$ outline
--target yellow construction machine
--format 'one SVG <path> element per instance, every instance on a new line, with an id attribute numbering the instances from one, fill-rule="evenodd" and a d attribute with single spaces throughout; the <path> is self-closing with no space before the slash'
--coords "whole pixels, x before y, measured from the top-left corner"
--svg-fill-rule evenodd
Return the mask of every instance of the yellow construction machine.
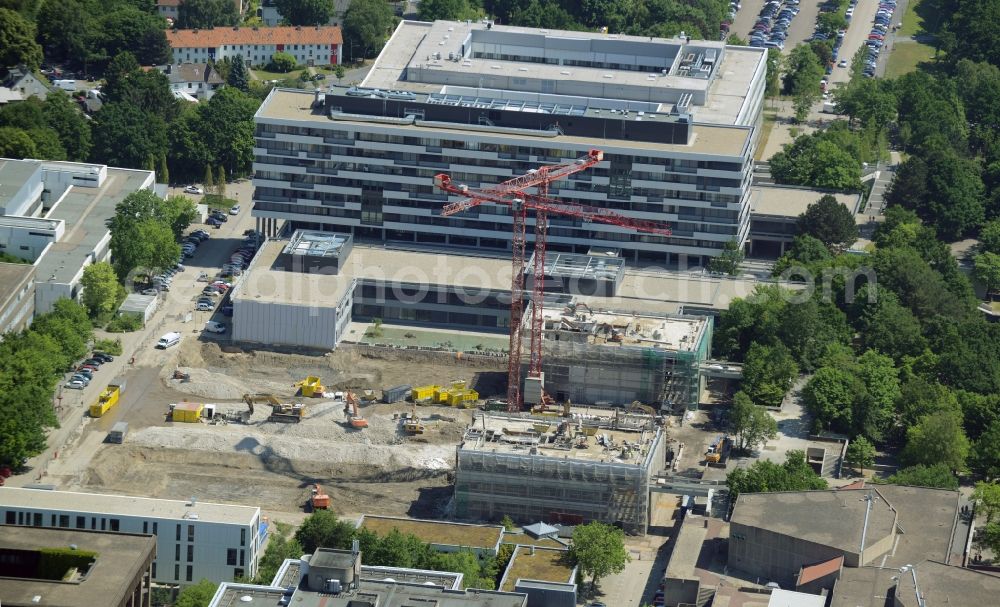
<path id="1" fill-rule="evenodd" d="M 349 418 L 349 424 L 352 428 L 359 429 L 367 428 L 369 425 L 368 421 L 360 415 L 358 408 L 358 401 L 356 395 L 352 392 L 348 391 L 346 394 L 346 398 Z"/>
<path id="2" fill-rule="evenodd" d="M 271 407 L 272 412 L 268 419 L 271 421 L 287 423 L 298 423 L 306 416 L 307 412 L 306 406 L 302 404 L 297 404 L 281 403 L 273 394 L 257 393 L 249 393 L 243 395 L 243 400 L 247 405 L 251 415 L 254 413 L 254 406 L 257 404 L 265 404 Z"/>
<path id="3" fill-rule="evenodd" d="M 410 435 L 414 435 L 423 434 L 426 430 L 425 426 L 421 423 L 420 419 L 416 411 L 416 406 L 414 405 L 408 418 L 404 419 L 403 428 L 406 433 Z"/>

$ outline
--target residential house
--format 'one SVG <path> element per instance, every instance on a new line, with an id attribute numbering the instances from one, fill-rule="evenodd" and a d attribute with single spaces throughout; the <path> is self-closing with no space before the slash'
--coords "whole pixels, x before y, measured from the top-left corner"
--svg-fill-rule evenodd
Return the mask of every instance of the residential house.
<path id="1" fill-rule="evenodd" d="M 176 65 L 187 63 L 203 63 L 209 60 L 217 61 L 242 55 L 245 63 L 254 66 L 264 66 L 271 62 L 275 53 L 284 52 L 293 56 L 298 64 L 312 66 L 335 65 L 341 63 L 343 40 L 340 27 L 328 26 L 302 27 L 285 27 L 219 28 L 204 30 L 195 29 L 185 30 L 174 29 L 167 31 L 167 38 L 173 50 L 173 57 Z"/>
<path id="2" fill-rule="evenodd" d="M 182 93 L 198 99 L 210 99 L 215 90 L 222 86 L 225 82 L 217 70 L 209 63 L 183 63 L 179 65 L 170 64 L 157 68 L 165 73 L 169 81 L 171 90 L 176 94 Z"/>
<path id="3" fill-rule="evenodd" d="M 31 70 L 23 66 L 19 66 L 10 70 L 3 82 L 3 87 L 10 90 L 4 92 L 1 96 L 9 101 L 23 100 L 33 96 L 45 99 L 50 90 L 48 84 Z"/>

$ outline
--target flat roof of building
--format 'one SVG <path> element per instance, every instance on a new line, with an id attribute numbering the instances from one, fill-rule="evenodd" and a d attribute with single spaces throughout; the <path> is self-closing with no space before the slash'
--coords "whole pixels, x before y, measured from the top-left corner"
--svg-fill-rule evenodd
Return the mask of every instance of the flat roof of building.
<path id="1" fill-rule="evenodd" d="M 37 281 L 69 284 L 82 268 L 85 257 L 96 249 L 103 239 L 108 237 L 107 221 L 114 216 L 116 207 L 127 195 L 139 190 L 150 180 L 151 172 L 109 167 L 103 183 L 98 188 L 72 187 L 48 214 L 47 218 L 65 221 L 66 229 L 59 241 L 53 244 L 38 262 Z M 72 167 L 78 169 L 81 165 L 75 163 Z M 45 163 L 57 166 L 59 163 Z"/>
<path id="2" fill-rule="evenodd" d="M 353 592 L 334 595 L 298 589 L 292 597 L 290 604 L 299 607 L 355 607 L 359 605 L 376 605 L 380 607 L 411 607 L 415 605 L 432 605 L 436 607 L 525 607 L 527 596 L 522 594 L 473 589 L 467 590 L 450 590 L 435 586 L 389 581 L 361 580 L 359 589 Z"/>
<path id="3" fill-rule="evenodd" d="M 57 220 L 33 217 L 11 216 L 0 217 L 0 227 L 57 231 L 61 223 Z"/>
<path id="4" fill-rule="evenodd" d="M 359 522 L 359 528 L 364 528 L 383 536 L 395 529 L 404 534 L 411 534 L 428 543 L 488 550 L 494 550 L 503 535 L 503 527 L 496 525 L 478 525 L 440 521 L 436 521 L 369 515 L 364 515 Z"/>
<path id="5" fill-rule="evenodd" d="M 894 603 L 887 602 L 888 592 L 896 584 L 894 579 L 901 574 L 897 569 L 885 567 L 846 567 L 841 570 L 839 578 L 836 582 L 829 607 L 885 607 Z"/>
<path id="6" fill-rule="evenodd" d="M 119 312 L 144 313 L 157 298 L 156 296 L 132 293 L 126 296 L 119 308 Z"/>
<path id="7" fill-rule="evenodd" d="M 681 94 L 707 95 L 706 103 L 686 105 L 684 112 L 692 111 L 697 121 L 733 125 L 747 102 L 755 74 L 765 68 L 766 50 L 747 47 L 734 47 L 718 41 L 657 38 L 595 32 L 553 30 L 473 22 L 437 21 L 432 23 L 405 21 L 400 23 L 363 82 L 364 87 L 425 93 L 444 92 L 450 82 L 478 80 L 478 88 L 496 86 L 490 83 L 501 78 L 512 91 L 533 91 L 538 80 L 569 80 L 593 85 L 588 93 L 592 98 L 641 100 L 660 106 L 655 111 L 668 114 Z M 585 65 L 587 59 L 598 62 L 613 61 L 623 67 Z M 572 55 L 577 64 L 564 63 Z"/>
<path id="8" fill-rule="evenodd" d="M 471 298 L 483 290 L 510 292 L 511 263 L 507 253 L 475 255 L 472 251 L 439 249 L 433 247 L 355 244 L 347 261 L 341 261 L 337 275 L 324 271 L 306 273 L 283 270 L 275 264 L 288 240 L 268 240 L 257 254 L 249 269 L 233 290 L 233 298 L 278 303 L 319 306 L 323 302 L 340 302 L 356 278 L 376 279 L 386 283 L 463 286 Z M 626 310 L 633 313 L 659 316 L 678 313 L 684 304 L 725 310 L 733 298 L 751 296 L 759 282 L 752 277 L 723 277 L 663 270 L 659 268 L 626 267 L 615 297 L 573 295 L 575 299 L 597 310 Z M 783 283 L 784 288 L 801 289 L 801 285 Z"/>
<path id="9" fill-rule="evenodd" d="M 879 485 L 878 490 L 899 514 L 899 525 L 903 532 L 885 565 L 898 567 L 926 559 L 948 562 L 952 544 L 952 538 L 960 509 L 960 493 L 956 490 L 896 485 Z"/>
<path id="10" fill-rule="evenodd" d="M 787 217 L 797 217 L 806 211 L 808 206 L 815 203 L 825 195 L 832 195 L 852 213 L 856 213 L 861 194 L 831 193 L 813 189 L 788 186 L 753 186 L 751 196 L 751 210 L 754 215 L 761 215 Z"/>
<path id="11" fill-rule="evenodd" d="M 546 548 L 518 546 L 513 554 L 501 581 L 500 590 L 513 593 L 518 580 L 535 580 L 560 583 L 573 583 L 576 568 L 568 563 L 568 552 L 564 549 L 550 549 Z"/>
<path id="12" fill-rule="evenodd" d="M 0 206 L 3 206 L 17 194 L 23 186 L 25 182 L 36 172 L 42 163 L 40 161 L 28 160 L 0 159 Z"/>
<path id="13" fill-rule="evenodd" d="M 97 553 L 97 558 L 85 577 L 78 582 L 66 582 L 51 580 L 0 577 L 0 602 L 7 604 L 28 605 L 36 603 L 52 607 L 76 607 L 82 605 L 107 605 L 131 593 L 130 585 L 154 555 L 157 539 L 148 535 L 0 525 L 0 550 L 19 550 L 32 551 L 44 548 L 67 548 L 74 545 L 78 550 Z"/>
<path id="14" fill-rule="evenodd" d="M 577 305 L 568 307 L 544 307 L 542 313 L 546 326 L 546 330 L 566 332 L 576 334 L 588 344 L 603 345 L 608 347 L 639 346 L 669 350 L 689 352 L 697 350 L 701 341 L 699 337 L 710 321 L 703 316 L 645 315 L 627 312 L 593 311 Z"/>
<path id="15" fill-rule="evenodd" d="M 582 154 L 597 145 L 609 153 L 633 153 L 637 149 L 656 151 L 741 157 L 750 141 L 752 129 L 748 127 L 737 127 L 706 124 L 694 124 L 691 128 L 691 137 L 687 144 L 664 143 L 610 138 L 601 139 L 557 134 L 553 136 L 551 131 L 537 131 L 537 135 L 526 129 L 519 129 L 515 134 L 501 129 L 485 132 L 476 130 L 477 136 L 511 144 L 523 144 L 534 136 L 539 142 L 549 141 L 577 148 Z M 459 140 L 469 137 L 470 130 L 458 128 L 458 123 L 453 127 L 443 127 L 437 122 L 429 125 L 407 124 L 400 121 L 384 122 L 355 119 L 348 115 L 339 115 L 335 121 L 320 106 L 314 107 L 315 93 L 303 90 L 274 88 L 256 114 L 256 119 L 328 124 L 331 129 L 352 126 L 368 130 L 382 128 L 410 131 L 417 136 L 424 134 L 435 137 L 450 135 Z"/>
<path id="16" fill-rule="evenodd" d="M 977 571 L 929 560 L 915 564 L 911 571 L 900 572 L 895 595 L 904 605 L 917 605 L 915 582 L 922 599 L 926 605 L 952 605 L 983 606 L 997 603 L 1000 590 L 1000 578 L 990 573 Z"/>
<path id="17" fill-rule="evenodd" d="M 298 230 L 291 236 L 290 240 L 282 252 L 288 255 L 339 258 L 345 246 L 349 245 L 352 238 L 349 234 L 332 233 L 309 230 Z"/>
<path id="18" fill-rule="evenodd" d="M 583 436 L 569 437 L 557 437 L 555 433 L 562 422 L 561 418 L 539 419 L 512 417 L 502 413 L 484 413 L 475 417 L 460 446 L 460 450 L 483 451 L 564 459 L 592 461 L 637 466 L 644 465 L 651 445 L 660 437 L 660 431 L 629 431 L 587 426 L 587 431 L 594 431 L 584 442 Z M 599 408 L 572 407 L 570 420 L 572 426 L 583 426 L 596 420 L 597 414 L 580 413 L 589 409 L 605 417 L 608 412 Z"/>
<path id="19" fill-rule="evenodd" d="M 30 264 L 0 262 L 0 310 L 11 297 L 15 296 L 25 282 L 31 279 L 35 270 L 34 266 Z"/>
<path id="20" fill-rule="evenodd" d="M 676 579 L 697 579 L 695 572 L 695 567 L 708 531 L 704 518 L 689 514 L 684 519 L 676 536 L 671 554 L 669 558 L 664 576 Z"/>
<path id="21" fill-rule="evenodd" d="M 889 502 L 875 489 L 844 490 L 829 490 L 739 494 L 730 523 L 753 527 L 854 553 L 860 552 L 863 533 L 869 546 L 893 534 L 896 516 Z M 866 497 L 870 495 L 874 498 L 869 513 Z M 867 517 L 867 534 L 863 531 Z"/>
<path id="22" fill-rule="evenodd" d="M 260 509 L 256 507 L 196 501 L 193 505 L 187 501 L 63 491 L 55 491 L 6 487 L 0 487 L 0 505 L 8 507 L 69 512 L 83 512 L 96 514 L 179 520 L 248 525 L 260 517 Z M 192 514 L 197 515 L 197 519 L 190 518 Z"/>

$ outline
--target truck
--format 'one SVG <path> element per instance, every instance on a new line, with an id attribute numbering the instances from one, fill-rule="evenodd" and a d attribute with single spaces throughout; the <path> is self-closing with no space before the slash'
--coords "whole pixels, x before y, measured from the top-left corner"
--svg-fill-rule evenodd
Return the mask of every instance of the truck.
<path id="1" fill-rule="evenodd" d="M 122 378 L 112 383 L 108 384 L 99 396 L 96 402 L 90 406 L 89 413 L 91 417 L 96 418 L 102 417 L 109 410 L 119 402 L 121 393 L 125 390 L 125 382 Z"/>
<path id="2" fill-rule="evenodd" d="M 128 422 L 116 422 L 107 436 L 107 442 L 119 444 L 123 443 L 124 438 L 128 430 Z"/>
<path id="3" fill-rule="evenodd" d="M 68 92 L 74 92 L 76 89 L 76 81 L 71 79 L 58 79 L 53 81 L 53 84 L 55 87 Z"/>

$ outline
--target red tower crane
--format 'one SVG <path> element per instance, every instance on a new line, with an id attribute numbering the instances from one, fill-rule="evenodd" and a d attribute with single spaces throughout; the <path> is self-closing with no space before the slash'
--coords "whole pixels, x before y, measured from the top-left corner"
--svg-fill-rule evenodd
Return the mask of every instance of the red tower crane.
<path id="1" fill-rule="evenodd" d="M 549 213 L 573 217 L 590 222 L 598 222 L 630 228 L 640 231 L 668 236 L 672 233 L 666 225 L 655 222 L 634 219 L 606 209 L 552 199 L 547 196 L 550 183 L 591 168 L 603 159 L 603 151 L 593 149 L 585 156 L 572 162 L 544 166 L 494 186 L 476 189 L 454 184 L 449 175 L 440 174 L 435 177 L 435 185 L 446 192 L 463 197 L 462 200 L 445 205 L 442 210 L 442 216 L 450 216 L 486 203 L 509 206 L 513 217 L 512 236 L 512 269 L 509 358 L 508 367 L 508 411 L 519 411 L 522 405 L 521 384 L 521 327 L 523 316 L 524 274 L 526 242 L 525 222 L 528 209 L 535 211 L 535 251 L 532 272 L 532 304 L 528 377 L 541 377 L 543 324 L 542 309 L 544 290 L 544 266 L 546 251 L 547 217 Z M 537 194 L 526 193 L 529 188 L 536 188 Z"/>

